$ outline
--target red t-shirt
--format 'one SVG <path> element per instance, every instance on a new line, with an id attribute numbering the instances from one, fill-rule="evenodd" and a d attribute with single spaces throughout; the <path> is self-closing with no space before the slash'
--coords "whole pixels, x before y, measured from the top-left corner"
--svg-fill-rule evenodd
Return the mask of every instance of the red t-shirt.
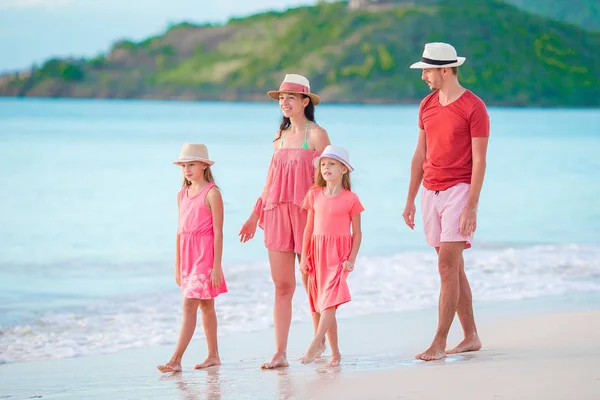
<path id="1" fill-rule="evenodd" d="M 429 190 L 440 191 L 445 190 L 459 183 L 470 183 L 472 172 L 472 148 L 471 137 L 488 137 L 490 132 L 489 118 L 484 102 L 467 89 L 458 99 L 446 106 L 440 105 L 437 91 L 427 96 L 421 103 L 419 110 L 419 128 L 425 131 L 427 151 L 423 167 L 424 173 L 423 185 Z"/>

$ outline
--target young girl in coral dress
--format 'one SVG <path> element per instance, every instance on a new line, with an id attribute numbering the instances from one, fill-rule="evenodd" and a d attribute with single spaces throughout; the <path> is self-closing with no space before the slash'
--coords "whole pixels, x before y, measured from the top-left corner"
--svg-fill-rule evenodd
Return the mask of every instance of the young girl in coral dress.
<path id="1" fill-rule="evenodd" d="M 196 326 L 198 307 L 201 311 L 208 352 L 206 360 L 193 368 L 199 369 L 221 364 L 218 351 L 217 338 L 217 319 L 214 306 L 214 300 L 219 294 L 228 292 L 221 265 L 223 242 L 223 201 L 219 190 L 215 184 L 210 167 L 215 163 L 209 159 L 207 147 L 202 144 L 184 144 L 178 160 L 173 163 L 181 166 L 184 177 L 182 190 L 178 194 L 177 199 L 179 211 L 175 271 L 175 281 L 180 286 L 183 299 L 183 319 L 178 342 L 173 355 L 167 364 L 157 366 L 161 372 L 180 372 L 182 357 L 194 333 Z"/>
<path id="2" fill-rule="evenodd" d="M 308 296 L 312 312 L 320 313 L 320 319 L 314 339 L 301 360 L 303 364 L 311 363 L 319 356 L 324 338 L 334 320 L 337 307 L 352 300 L 346 280 L 348 275 L 353 269 L 362 238 L 360 214 L 364 209 L 356 194 L 351 191 L 350 173 L 353 169 L 350 164 L 348 152 L 342 147 L 329 145 L 324 150 L 320 157 L 315 158 L 316 175 L 315 186 L 311 188 L 305 198 L 304 205 L 308 212 L 308 217 L 304 235 L 301 262 L 301 268 L 308 276 Z M 328 334 L 333 357 L 326 367 L 337 367 L 341 361 L 337 331 Z"/>

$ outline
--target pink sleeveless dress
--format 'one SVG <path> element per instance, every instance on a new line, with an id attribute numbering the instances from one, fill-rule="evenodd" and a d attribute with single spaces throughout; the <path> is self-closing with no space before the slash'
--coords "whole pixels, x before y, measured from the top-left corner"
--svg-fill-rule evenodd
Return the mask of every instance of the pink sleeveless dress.
<path id="1" fill-rule="evenodd" d="M 188 196 L 188 187 L 181 190 L 179 212 L 179 223 L 178 232 L 180 236 L 180 265 L 181 293 L 184 298 L 211 299 L 228 290 L 224 278 L 222 284 L 218 287 L 211 287 L 210 276 L 214 263 L 214 238 L 212 214 L 205 204 L 207 194 L 215 185 L 209 182 L 203 190 L 192 198 Z"/>
<path id="2" fill-rule="evenodd" d="M 321 312 L 332 307 L 336 307 L 352 300 L 347 283 L 348 272 L 344 271 L 342 265 L 349 258 L 352 247 L 352 239 L 351 226 L 352 218 L 365 210 L 355 193 L 345 190 L 337 196 L 328 199 L 323 193 L 323 188 L 319 187 L 309 190 L 304 205 L 307 210 L 314 210 L 314 227 L 308 250 L 308 264 L 310 268 L 308 280 L 308 291 L 309 303 L 313 312 Z"/>
<path id="3" fill-rule="evenodd" d="M 265 231 L 265 245 L 267 249 L 282 251 L 293 251 L 300 255 L 302 247 L 302 238 L 306 222 L 307 211 L 302 208 L 302 203 L 307 192 L 314 183 L 315 171 L 313 160 L 321 154 L 319 152 L 303 148 L 280 148 L 274 152 L 269 169 L 265 186 L 261 195 L 255 204 L 254 211 L 259 217 L 259 227 Z"/>
<path id="4" fill-rule="evenodd" d="M 265 187 L 255 206 L 255 210 L 261 217 L 262 222 L 264 211 L 272 210 L 282 203 L 292 203 L 298 206 L 302 206 L 303 199 L 314 182 L 315 168 L 313 162 L 314 158 L 320 156 L 319 152 L 302 148 L 283 148 L 275 150 L 269 168 Z"/>

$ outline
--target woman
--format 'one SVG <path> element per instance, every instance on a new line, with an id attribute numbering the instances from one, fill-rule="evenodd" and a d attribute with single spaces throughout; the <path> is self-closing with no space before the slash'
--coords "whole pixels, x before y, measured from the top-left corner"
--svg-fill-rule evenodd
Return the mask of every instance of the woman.
<path id="1" fill-rule="evenodd" d="M 292 314 L 292 300 L 296 285 L 295 272 L 295 258 L 299 260 L 302 249 L 302 240 L 308 212 L 300 206 L 307 192 L 314 182 L 315 169 L 312 160 L 319 155 L 330 142 L 327 132 L 315 123 L 314 107 L 320 103 L 320 97 L 310 91 L 309 80 L 303 76 L 295 74 L 287 74 L 278 91 L 269 91 L 268 95 L 272 98 L 278 100 L 283 115 L 281 124 L 273 142 L 274 151 L 264 189 L 256 203 L 252 213 L 241 229 L 240 240 L 245 242 L 253 238 L 258 224 L 264 231 L 265 246 L 268 250 L 272 278 L 275 285 L 274 322 L 276 352 L 271 361 L 261 365 L 265 369 L 287 367 L 287 343 Z M 319 320 L 319 313 L 313 313 L 313 322 L 316 330 Z M 303 274 L 302 279 L 306 289 L 307 276 Z M 335 323 L 331 329 L 338 329 Z"/>

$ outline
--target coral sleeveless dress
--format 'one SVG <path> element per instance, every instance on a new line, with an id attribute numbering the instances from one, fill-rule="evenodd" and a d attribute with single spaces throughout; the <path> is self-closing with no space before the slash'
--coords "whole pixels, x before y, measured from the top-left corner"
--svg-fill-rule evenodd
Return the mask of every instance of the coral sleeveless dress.
<path id="1" fill-rule="evenodd" d="M 210 276 L 214 263 L 214 238 L 212 214 L 205 204 L 207 195 L 210 189 L 217 185 L 209 182 L 198 194 L 190 198 L 188 194 L 188 186 L 181 191 L 179 211 L 179 223 L 178 232 L 180 236 L 180 265 L 181 293 L 184 298 L 210 299 L 227 292 L 227 288 L 224 277 L 221 286 L 212 288 L 210 280 Z"/>
<path id="2" fill-rule="evenodd" d="M 310 269 L 308 281 L 308 295 L 311 308 L 313 312 L 321 312 L 332 307 L 337 307 L 351 300 L 349 289 L 346 281 L 348 272 L 344 271 L 342 265 L 349 258 L 352 246 L 351 222 L 353 217 L 361 213 L 364 209 L 356 194 L 346 189 L 338 195 L 330 198 L 323 195 L 323 188 L 319 187 L 310 190 L 305 199 L 304 206 L 307 210 L 314 210 L 314 226 L 308 253 L 308 262 Z"/>
<path id="3" fill-rule="evenodd" d="M 255 204 L 254 212 L 260 216 L 259 225 L 264 231 L 265 247 L 271 250 L 284 251 L 293 251 L 300 255 L 302 248 L 302 239 L 306 221 L 307 212 L 302 207 L 302 203 L 306 194 L 314 182 L 315 170 L 313 160 L 321 153 L 305 148 L 280 148 L 275 151 L 272 158 L 263 192 Z"/>

